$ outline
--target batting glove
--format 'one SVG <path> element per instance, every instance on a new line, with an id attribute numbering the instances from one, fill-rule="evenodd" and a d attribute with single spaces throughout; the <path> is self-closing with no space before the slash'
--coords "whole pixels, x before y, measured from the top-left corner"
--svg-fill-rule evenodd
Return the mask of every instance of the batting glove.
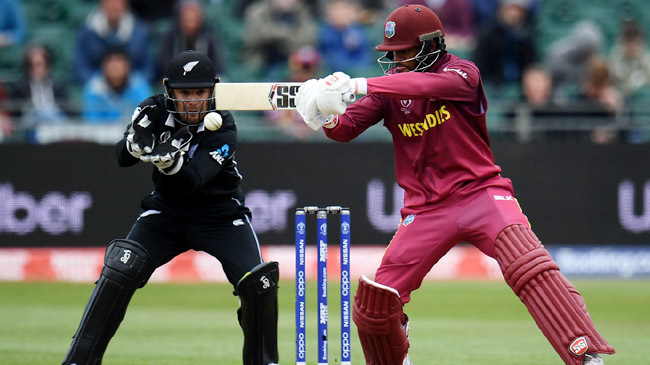
<path id="1" fill-rule="evenodd" d="M 335 90 L 330 91 L 325 88 L 326 82 L 324 79 L 318 80 L 323 86 L 322 90 L 318 93 L 316 98 L 317 104 L 317 108 L 320 114 L 324 116 L 336 115 L 345 113 L 347 106 L 346 102 L 342 98 L 342 94 Z"/>
<path id="2" fill-rule="evenodd" d="M 367 94 L 367 80 L 364 78 L 350 78 L 350 76 L 342 72 L 336 72 L 324 78 L 325 90 L 328 91 L 333 91 L 337 92 L 343 96 L 342 99 L 345 100 L 351 98 L 345 94 Z"/>
<path id="3" fill-rule="evenodd" d="M 192 135 L 187 127 L 183 127 L 174 133 L 168 140 L 154 148 L 151 154 L 144 154 L 139 158 L 145 162 L 151 162 L 158 168 L 160 172 L 166 175 L 172 175 L 178 172 L 181 168 L 184 162 L 184 153 L 188 151 L 192 137 Z"/>
<path id="4" fill-rule="evenodd" d="M 155 141 L 155 136 L 152 131 L 153 127 L 153 124 L 149 116 L 152 112 L 154 108 L 148 107 L 143 108 L 137 107 L 133 114 L 132 120 L 128 127 L 128 131 L 126 143 L 126 148 L 131 155 L 136 158 L 140 158 L 143 154 L 147 154 L 153 152 Z"/>
<path id="5" fill-rule="evenodd" d="M 295 99 L 296 101 L 296 108 L 298 112 L 307 125 L 313 130 L 318 130 L 322 125 L 318 118 L 320 115 L 317 104 L 318 95 L 324 93 L 323 84 L 318 82 L 316 79 L 310 79 L 302 84 L 299 89 Z"/>

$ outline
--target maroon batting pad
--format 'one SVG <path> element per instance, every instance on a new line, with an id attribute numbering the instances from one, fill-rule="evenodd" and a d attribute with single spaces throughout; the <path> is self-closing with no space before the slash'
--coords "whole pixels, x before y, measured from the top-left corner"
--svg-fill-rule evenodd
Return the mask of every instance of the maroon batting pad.
<path id="1" fill-rule="evenodd" d="M 585 353 L 613 354 L 616 350 L 608 344 L 595 328 L 580 294 L 560 272 L 558 266 L 536 236 L 528 227 L 521 225 L 511 225 L 503 230 L 497 237 L 495 244 L 497 260 L 507 283 L 528 309 L 538 326 L 565 363 L 569 365 L 581 365 Z"/>
<path id="2" fill-rule="evenodd" d="M 363 276 L 359 281 L 359 285 L 354 299 L 353 314 L 353 319 L 358 329 L 359 337 L 367 364 L 378 365 L 401 365 L 408 352 L 409 344 L 406 332 L 401 322 L 402 314 L 402 306 L 398 292 L 394 289 L 379 284 Z"/>

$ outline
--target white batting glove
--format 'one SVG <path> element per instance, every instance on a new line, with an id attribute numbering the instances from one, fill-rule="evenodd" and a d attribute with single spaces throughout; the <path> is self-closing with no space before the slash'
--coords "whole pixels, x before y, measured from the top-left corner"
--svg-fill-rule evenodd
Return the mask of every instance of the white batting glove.
<path id="1" fill-rule="evenodd" d="M 336 72 L 330 75 L 329 75 L 323 79 L 325 84 L 325 90 L 330 91 L 335 91 L 344 96 L 343 99 L 349 99 L 344 95 L 349 94 L 367 94 L 367 80 L 364 78 L 350 78 L 350 76 L 342 72 Z"/>
<path id="2" fill-rule="evenodd" d="M 342 94 L 337 91 L 329 91 L 324 88 L 317 96 L 317 108 L 321 115 L 329 117 L 331 115 L 336 115 L 345 113 L 347 106 L 346 102 L 342 98 Z M 325 81 L 322 79 L 318 82 L 324 84 Z"/>
<path id="3" fill-rule="evenodd" d="M 296 108 L 298 112 L 307 125 L 313 130 L 318 130 L 322 125 L 320 115 L 317 104 L 318 95 L 324 93 L 324 86 L 315 79 L 310 79 L 302 84 L 299 89 L 295 99 L 296 101 Z"/>

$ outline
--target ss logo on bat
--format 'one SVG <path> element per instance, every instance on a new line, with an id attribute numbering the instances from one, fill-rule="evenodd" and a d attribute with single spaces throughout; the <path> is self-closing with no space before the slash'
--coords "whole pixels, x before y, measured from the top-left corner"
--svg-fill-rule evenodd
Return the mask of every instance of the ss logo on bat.
<path id="1" fill-rule="evenodd" d="M 298 92 L 300 85 L 277 85 L 275 89 L 274 103 L 273 103 L 276 109 L 281 109 L 292 108 L 292 109 L 296 107 L 295 101 L 295 97 Z"/>

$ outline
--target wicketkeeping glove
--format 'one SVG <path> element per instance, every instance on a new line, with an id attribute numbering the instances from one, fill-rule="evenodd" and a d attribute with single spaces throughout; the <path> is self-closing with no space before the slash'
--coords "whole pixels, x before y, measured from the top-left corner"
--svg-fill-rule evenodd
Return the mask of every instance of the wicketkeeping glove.
<path id="1" fill-rule="evenodd" d="M 128 133 L 126 143 L 126 148 L 131 155 L 136 158 L 140 158 L 143 154 L 147 154 L 153 152 L 155 141 L 155 136 L 152 131 L 152 122 L 147 113 L 152 109 L 146 107 L 142 110 L 139 106 L 135 111 L 132 117 L 132 120 L 128 127 Z"/>
<path id="2" fill-rule="evenodd" d="M 184 160 L 184 153 L 188 151 L 192 137 L 192 135 L 187 127 L 183 127 L 177 131 L 166 141 L 156 146 L 150 154 L 144 154 L 139 158 L 144 162 L 151 162 L 158 168 L 160 172 L 166 175 L 172 175 L 178 172 L 182 167 Z"/>

